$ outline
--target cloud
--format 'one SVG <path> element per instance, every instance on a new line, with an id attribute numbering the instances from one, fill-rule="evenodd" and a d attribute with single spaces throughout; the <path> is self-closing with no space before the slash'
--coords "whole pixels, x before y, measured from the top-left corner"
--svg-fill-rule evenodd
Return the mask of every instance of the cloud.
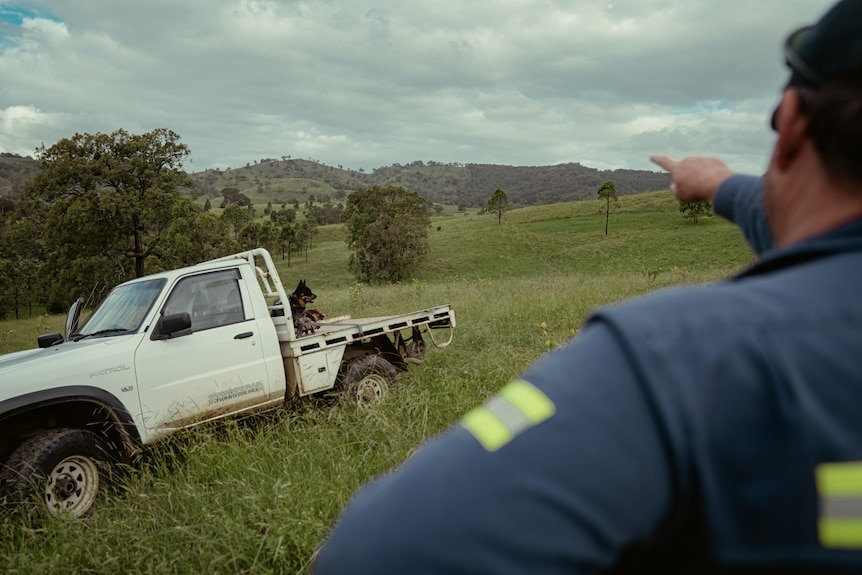
<path id="1" fill-rule="evenodd" d="M 24 156 L 31 156 L 42 143 L 38 138 L 41 133 L 52 131 L 54 126 L 62 123 L 59 117 L 46 114 L 31 106 L 13 106 L 0 110 L 0 150 Z M 46 142 L 49 146 L 54 142 Z"/>
<path id="2" fill-rule="evenodd" d="M 653 169 L 648 154 L 718 154 L 742 170 L 762 171 L 772 140 L 766 123 L 786 75 L 781 59 L 781 44 L 788 31 L 817 19 L 831 2 L 824 0 L 619 0 L 615 1 L 509 0 L 481 3 L 448 0 L 420 3 L 383 0 L 359 4 L 345 0 L 188 0 L 181 2 L 154 0 L 144 3 L 36 0 L 10 5 L 0 2 L 0 106 L 5 118 L 21 108 L 38 111 L 39 120 L 0 135 L 0 151 L 27 150 L 82 132 L 112 132 L 120 127 L 136 134 L 164 126 L 177 132 L 192 151 L 192 170 L 242 165 L 266 157 L 310 157 L 334 165 L 364 169 L 416 160 L 532 165 L 577 162 L 594 167 Z"/>

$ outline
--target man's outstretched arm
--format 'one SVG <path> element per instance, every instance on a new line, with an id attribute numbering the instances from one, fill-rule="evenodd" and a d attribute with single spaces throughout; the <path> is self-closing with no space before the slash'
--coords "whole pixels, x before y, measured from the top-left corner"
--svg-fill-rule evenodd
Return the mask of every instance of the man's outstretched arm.
<path id="1" fill-rule="evenodd" d="M 759 255 L 773 248 L 773 239 L 768 226 L 763 203 L 763 179 L 759 177 L 736 174 L 725 164 L 716 158 L 692 156 L 677 161 L 661 155 L 653 155 L 651 160 L 666 170 L 672 178 L 671 190 L 677 199 L 685 202 L 703 200 L 712 201 L 715 213 L 735 223 L 740 229 L 753 250 Z"/>

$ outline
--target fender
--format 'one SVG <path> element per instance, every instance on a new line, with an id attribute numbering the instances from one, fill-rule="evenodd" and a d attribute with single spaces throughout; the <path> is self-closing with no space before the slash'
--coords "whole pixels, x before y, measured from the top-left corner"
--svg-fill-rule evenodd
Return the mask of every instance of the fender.
<path id="1" fill-rule="evenodd" d="M 92 403 L 95 407 L 104 408 L 113 427 L 117 432 L 128 454 L 136 451 L 142 444 L 141 438 L 132 416 L 118 398 L 104 389 L 88 386 L 68 386 L 29 393 L 0 401 L 0 426 L 17 416 L 42 408 L 69 403 Z"/>

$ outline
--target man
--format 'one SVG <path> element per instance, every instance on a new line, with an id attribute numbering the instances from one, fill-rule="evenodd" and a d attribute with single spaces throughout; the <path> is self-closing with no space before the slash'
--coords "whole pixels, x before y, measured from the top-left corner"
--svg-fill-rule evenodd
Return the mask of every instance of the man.
<path id="1" fill-rule="evenodd" d="M 671 173 L 677 198 L 714 200 L 717 212 L 736 221 L 762 258 L 757 265 L 729 281 L 708 286 L 669 290 L 597 311 L 570 345 L 548 356 L 446 434 L 423 447 L 399 469 L 364 488 L 349 505 L 317 557 L 316 573 L 418 574 L 423 573 L 862 573 L 862 300 L 862 0 L 842 0 L 815 25 L 790 36 L 786 57 L 792 73 L 773 120 L 778 138 L 764 179 L 738 176 L 716 159 L 690 158 L 677 162 L 659 155 L 653 159 Z"/>

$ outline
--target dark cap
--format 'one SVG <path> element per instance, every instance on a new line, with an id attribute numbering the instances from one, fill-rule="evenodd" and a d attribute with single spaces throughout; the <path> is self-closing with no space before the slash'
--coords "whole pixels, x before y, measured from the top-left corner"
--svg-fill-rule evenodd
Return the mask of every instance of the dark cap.
<path id="1" fill-rule="evenodd" d="M 785 56 L 787 64 L 792 70 L 789 85 L 805 85 L 818 88 L 830 80 L 853 70 L 862 71 L 862 0 L 841 0 L 828 11 L 816 25 L 802 28 L 789 36 L 785 45 Z"/>

